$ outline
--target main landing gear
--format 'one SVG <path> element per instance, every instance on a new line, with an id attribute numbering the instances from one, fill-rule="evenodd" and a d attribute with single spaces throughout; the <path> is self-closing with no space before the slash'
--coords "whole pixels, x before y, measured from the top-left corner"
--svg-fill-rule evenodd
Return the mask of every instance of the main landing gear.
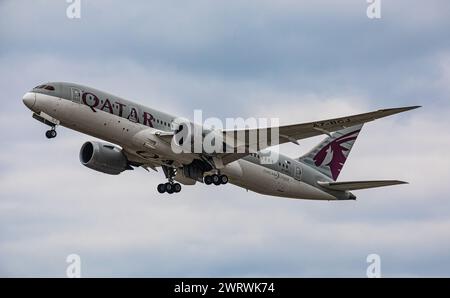
<path id="1" fill-rule="evenodd" d="M 157 189 L 160 194 L 167 192 L 169 194 L 175 193 L 179 193 L 180 192 L 182 187 L 179 183 L 175 183 L 173 178 L 174 178 L 176 173 L 175 169 L 165 166 L 162 167 L 168 181 L 167 183 L 158 184 Z"/>
<path id="2" fill-rule="evenodd" d="M 181 185 L 178 183 L 174 183 L 173 181 L 171 182 L 163 183 L 158 185 L 157 189 L 160 194 L 167 192 L 169 194 L 175 193 L 179 193 L 181 190 Z"/>
<path id="3" fill-rule="evenodd" d="M 228 176 L 224 175 L 212 174 L 214 175 L 208 175 L 204 177 L 204 181 L 206 185 L 210 185 L 213 184 L 217 186 L 223 184 L 227 184 L 229 180 L 228 181 Z"/>
<path id="4" fill-rule="evenodd" d="M 57 131 L 56 133 L 55 127 L 53 127 L 49 130 L 45 132 L 47 133 L 45 134 L 48 139 L 51 139 L 56 137 L 57 135 Z"/>

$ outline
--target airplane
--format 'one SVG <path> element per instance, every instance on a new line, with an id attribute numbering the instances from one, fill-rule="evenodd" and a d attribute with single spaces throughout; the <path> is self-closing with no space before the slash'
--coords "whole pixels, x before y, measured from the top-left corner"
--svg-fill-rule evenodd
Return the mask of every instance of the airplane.
<path id="1" fill-rule="evenodd" d="M 23 103 L 33 112 L 32 117 L 50 127 L 45 136 L 50 139 L 57 137 L 56 126 L 63 126 L 105 141 L 87 141 L 81 147 L 79 155 L 80 162 L 88 168 L 111 175 L 117 175 L 125 171 L 140 167 L 157 171 L 161 167 L 168 182 L 157 185 L 158 193 L 172 194 L 181 192 L 181 185 L 195 185 L 197 182 L 217 186 L 231 183 L 247 190 L 266 195 L 296 199 L 323 200 L 355 200 L 356 196 L 350 191 L 408 183 L 403 181 L 393 180 L 363 181 L 336 181 L 364 123 L 388 116 L 418 108 L 414 106 L 385 109 L 354 115 L 305 123 L 264 128 L 278 132 L 278 139 L 267 138 L 266 144 L 259 143 L 251 150 L 252 141 L 247 137 L 252 133 L 261 132 L 263 128 L 250 128 L 229 130 L 225 131 L 206 127 L 192 122 L 186 124 L 179 122 L 178 117 L 150 108 L 102 91 L 75 83 L 57 82 L 49 82 L 35 87 L 23 96 Z M 177 133 L 190 127 L 198 128 L 203 136 L 208 133 L 219 135 L 227 134 L 222 141 L 224 147 L 233 149 L 225 152 L 174 152 L 173 146 L 191 145 L 192 139 L 189 135 L 177 139 Z M 319 135 L 326 135 L 325 139 L 310 151 L 302 156 L 291 158 L 282 154 L 277 154 L 277 159 L 270 162 L 261 162 L 273 151 L 266 148 L 279 144 L 291 142 L 298 144 L 299 140 Z M 244 138 L 236 137 L 243 134 Z"/>

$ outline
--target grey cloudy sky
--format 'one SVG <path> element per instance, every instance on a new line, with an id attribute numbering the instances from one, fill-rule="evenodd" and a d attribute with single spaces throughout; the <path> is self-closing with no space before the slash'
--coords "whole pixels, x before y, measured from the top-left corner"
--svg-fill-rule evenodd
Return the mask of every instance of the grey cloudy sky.
<path id="1" fill-rule="evenodd" d="M 365 276 L 367 254 L 377 253 L 381 256 L 383 276 L 450 276 L 450 160 L 449 156 L 450 60 L 450 2 L 446 0 L 422 1 L 382 1 L 382 19 L 372 21 L 366 17 L 366 0 L 326 1 L 95 1 L 81 0 L 81 19 L 71 20 L 66 17 L 67 2 L 63 0 L 32 1 L 0 0 L 0 118 L 2 142 L 0 158 L 0 276 L 65 276 L 67 254 L 76 253 L 82 257 L 82 276 Z M 364 128 L 341 175 L 341 180 L 382 179 L 404 179 L 411 185 L 356 192 L 359 198 L 356 202 L 320 202 L 284 199 L 258 195 L 231 185 L 219 188 L 203 186 L 185 187 L 180 195 L 164 200 L 154 190 L 163 179 L 162 173 L 148 173 L 140 169 L 113 177 L 84 168 L 78 161 L 78 152 L 83 142 L 92 138 L 60 127 L 58 138 L 48 141 L 44 135 L 45 127 L 32 119 L 30 111 L 22 105 L 21 96 L 34 86 L 47 81 L 71 81 L 95 87 L 191 119 L 194 109 L 203 109 L 205 116 L 229 117 L 278 116 L 281 123 L 292 123 L 404 105 L 424 105 L 421 109 L 368 124 Z M 300 156 L 322 138 L 301 141 L 301 146 L 285 145 L 280 149 L 293 157 Z"/>

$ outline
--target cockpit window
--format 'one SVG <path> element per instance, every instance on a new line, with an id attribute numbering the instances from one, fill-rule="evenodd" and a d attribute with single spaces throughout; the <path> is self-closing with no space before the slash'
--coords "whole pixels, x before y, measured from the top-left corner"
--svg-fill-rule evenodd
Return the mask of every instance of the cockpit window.
<path id="1" fill-rule="evenodd" d="M 44 89 L 52 91 L 56 90 L 55 89 L 54 87 L 50 85 L 47 85 L 43 84 L 45 85 L 40 85 L 35 87 L 34 89 Z"/>

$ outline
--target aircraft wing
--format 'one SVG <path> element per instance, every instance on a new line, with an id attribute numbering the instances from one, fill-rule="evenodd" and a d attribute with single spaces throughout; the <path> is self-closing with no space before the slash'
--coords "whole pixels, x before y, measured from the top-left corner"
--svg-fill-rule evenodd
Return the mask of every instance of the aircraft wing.
<path id="1" fill-rule="evenodd" d="M 347 191 L 364 189 L 380 187 L 395 185 L 402 184 L 407 184 L 407 182 L 395 180 L 379 180 L 377 181 L 359 181 L 337 182 L 323 182 L 319 181 L 318 184 L 323 187 L 327 189 L 339 191 Z"/>
<path id="2" fill-rule="evenodd" d="M 381 118 L 421 107 L 419 106 L 411 106 L 398 108 L 384 109 L 366 113 L 348 116 L 305 123 L 275 127 L 251 129 L 239 130 L 223 130 L 225 143 L 229 143 L 230 137 L 234 142 L 232 146 L 236 148 L 242 147 L 254 149 L 257 151 L 262 150 L 268 147 L 289 142 L 297 143 L 297 140 L 303 139 L 323 134 L 327 134 L 348 127 L 372 121 Z M 278 129 L 279 133 L 279 139 L 271 140 L 271 129 Z M 260 144 L 259 133 L 267 135 L 267 140 L 266 144 Z M 253 140 L 250 136 L 259 136 Z"/>
<path id="3" fill-rule="evenodd" d="M 337 118 L 305 123 L 275 127 L 240 130 L 234 130 L 216 131 L 223 134 L 223 140 L 224 146 L 232 148 L 234 150 L 227 150 L 223 153 L 219 153 L 215 155 L 217 161 L 214 162 L 217 167 L 221 167 L 234 161 L 242 158 L 252 152 L 259 151 L 272 146 L 289 142 L 297 143 L 297 140 L 330 133 L 345 128 L 402 112 L 417 108 L 420 106 L 413 106 L 409 107 L 385 109 L 372 112 Z M 175 133 L 157 130 L 158 129 L 150 129 L 139 137 L 146 141 L 152 135 L 158 137 L 158 139 L 169 145 Z M 277 129 L 279 138 L 271 140 L 271 133 L 273 129 Z M 203 156 L 200 152 L 197 156 L 201 160 Z M 260 142 L 263 137 L 265 142 Z"/>

